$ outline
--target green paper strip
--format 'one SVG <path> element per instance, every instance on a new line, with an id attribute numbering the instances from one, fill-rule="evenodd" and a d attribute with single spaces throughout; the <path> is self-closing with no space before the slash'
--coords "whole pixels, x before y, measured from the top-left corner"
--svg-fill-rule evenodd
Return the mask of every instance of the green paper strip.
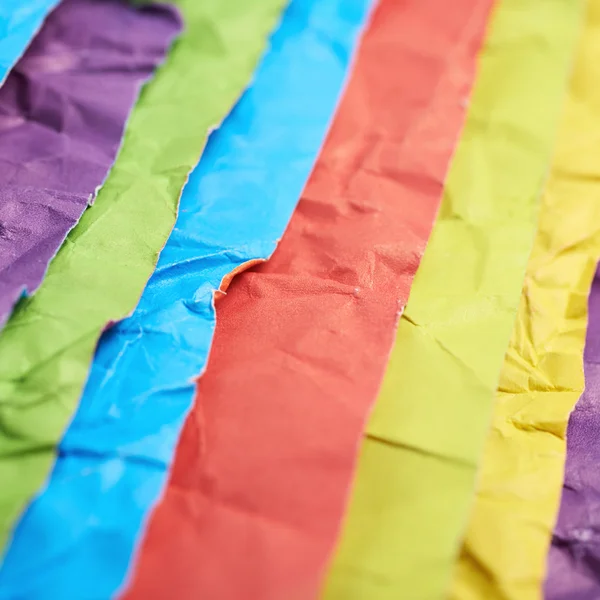
<path id="1" fill-rule="evenodd" d="M 553 142 L 583 14 L 583 0 L 502 0 L 496 9 L 480 61 L 477 81 L 465 129 L 450 171 L 439 216 L 414 283 L 406 310 L 402 317 L 386 377 L 361 450 L 358 472 L 342 537 L 323 595 L 328 600 L 390 599 L 442 600 L 445 596 L 474 493 L 475 480 L 501 368 L 516 315 L 525 270 L 536 228 L 539 199 L 548 169 Z"/>
<path id="2" fill-rule="evenodd" d="M 122 319 L 132 312 L 156 263 L 159 254 L 175 222 L 179 197 L 190 170 L 198 161 L 210 129 L 221 122 L 248 83 L 286 0 L 176 0 L 185 20 L 185 32 L 173 48 L 167 61 L 144 89 L 130 119 L 121 152 L 93 207 L 86 212 L 51 264 L 43 284 L 33 298 L 22 301 L 0 337 L 0 546 L 4 546 L 13 524 L 31 498 L 45 482 L 54 461 L 56 446 L 74 414 L 98 339 L 107 322 Z"/>

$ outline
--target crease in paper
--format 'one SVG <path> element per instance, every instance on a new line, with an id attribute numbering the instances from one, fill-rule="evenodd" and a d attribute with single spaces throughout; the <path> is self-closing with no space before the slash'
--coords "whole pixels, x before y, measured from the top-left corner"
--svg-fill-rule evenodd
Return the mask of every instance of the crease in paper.
<path id="1" fill-rule="evenodd" d="M 13 69 L 0 91 L 0 132 L 2 139 L 0 150 L 0 329 L 22 293 L 33 294 L 41 283 L 48 265 L 99 189 L 116 157 L 128 115 L 143 84 L 163 60 L 172 41 L 182 28 L 177 12 L 164 5 L 151 5 L 135 10 L 119 0 L 64 0 L 51 15 L 22 58 Z"/>
<path id="2" fill-rule="evenodd" d="M 193 400 L 195 378 L 204 370 L 215 326 L 214 294 L 226 285 L 231 272 L 271 255 L 290 218 L 316 158 L 345 79 L 355 43 L 368 13 L 371 0 L 293 0 L 274 34 L 254 80 L 221 127 L 210 136 L 204 155 L 183 189 L 178 220 L 160 256 L 157 267 L 134 313 L 103 334 L 77 414 L 59 446 L 58 459 L 48 486 L 31 505 L 17 527 L 0 576 L 0 596 L 22 590 L 41 599 L 71 594 L 87 598 L 93 593 L 110 598 L 123 583 L 142 525 L 164 486 L 180 432 Z M 29 549 L 32 539 L 45 539 L 32 561 Z"/>
<path id="3" fill-rule="evenodd" d="M 525 269 L 535 234 L 539 200 L 546 174 L 583 12 L 583 2 L 547 2 L 543 0 L 502 0 L 497 4 L 479 62 L 478 74 L 464 132 L 451 166 L 440 211 L 403 314 L 384 381 L 361 448 L 358 469 L 341 539 L 329 573 L 324 597 L 329 600 L 362 598 L 428 600 L 446 595 L 459 545 L 473 498 L 475 479 L 503 358 L 514 322 Z"/>
<path id="4" fill-rule="evenodd" d="M 334 545 L 366 413 L 380 383 L 397 322 L 399 305 L 403 306 L 441 199 L 445 172 L 461 127 L 474 74 L 475 60 L 492 2 L 472 0 L 455 1 L 452 14 L 440 13 L 437 0 L 407 3 L 385 0 L 379 4 L 362 41 L 350 81 L 323 150 L 283 239 L 269 261 L 237 277 L 217 307 L 217 326 L 206 373 L 199 379 L 194 405 L 182 432 L 166 494 L 153 512 L 125 598 L 165 597 L 275 600 L 317 597 L 326 561 Z"/>
<path id="5" fill-rule="evenodd" d="M 527 267 L 516 320 L 502 370 L 493 408 L 492 425 L 486 440 L 475 499 L 452 586 L 452 597 L 457 599 L 538 600 L 542 598 L 546 560 L 553 526 L 559 503 L 566 448 L 565 437 L 569 413 L 583 391 L 583 353 L 587 316 L 587 299 L 596 264 L 600 257 L 600 214 L 597 155 L 600 150 L 600 91 L 597 86 L 600 21 L 600 1 L 589 0 L 584 28 L 579 41 L 565 104 L 562 112 L 549 178 L 543 194 L 537 233 Z M 578 576 L 568 576 L 570 567 L 553 549 L 549 563 L 550 575 L 545 598 L 580 598 L 562 594 Z M 564 516 L 566 524 L 579 510 L 566 505 Z M 574 525 L 569 529 L 559 529 L 565 540 L 577 529 Z M 574 484 L 578 472 L 567 471 L 566 481 Z"/>
<path id="6" fill-rule="evenodd" d="M 23 54 L 29 44 L 41 27 L 46 17 L 58 4 L 60 0 L 3 0 L 0 6 L 0 86 L 4 83 L 12 68 Z"/>
<path id="7" fill-rule="evenodd" d="M 133 311 L 175 221 L 180 193 L 205 144 L 208 130 L 223 119 L 245 86 L 265 45 L 266 38 L 279 17 L 284 0 L 175 0 L 185 22 L 184 32 L 173 45 L 166 61 L 142 91 L 130 117 L 120 152 L 93 206 L 86 210 L 77 226 L 73 228 L 51 264 L 37 294 L 20 302 L 0 336 L 0 475 L 5 490 L 0 505 L 0 545 L 5 544 L 17 517 L 47 480 L 56 456 L 57 446 L 75 412 L 100 335 L 108 323 L 122 319 Z M 10 576 L 6 563 L 0 572 L 0 592 Z"/>
<path id="8" fill-rule="evenodd" d="M 597 269 L 589 298 L 589 320 L 586 337 L 584 357 L 585 389 L 568 421 L 566 441 L 566 464 L 559 511 L 547 560 L 547 573 L 543 588 L 544 598 L 551 600 L 593 600 L 600 592 L 600 581 L 596 566 L 598 562 L 598 509 L 599 501 L 597 468 L 598 452 L 597 434 L 600 421 L 600 372 L 598 366 L 600 362 L 600 275 Z M 591 129 L 582 133 L 581 139 L 592 140 Z M 569 408 L 565 401 L 560 423 L 564 423 L 564 411 Z M 562 471 L 554 467 L 558 475 Z M 562 440 L 564 445 L 564 426 Z"/>

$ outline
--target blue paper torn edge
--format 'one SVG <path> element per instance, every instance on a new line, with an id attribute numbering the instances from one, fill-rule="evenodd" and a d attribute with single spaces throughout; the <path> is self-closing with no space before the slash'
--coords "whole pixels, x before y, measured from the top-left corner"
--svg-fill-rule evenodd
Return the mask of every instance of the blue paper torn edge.
<path id="1" fill-rule="evenodd" d="M 221 127 L 210 136 L 204 155 L 184 188 L 177 222 L 135 313 L 102 336 L 78 412 L 59 446 L 59 455 L 47 488 L 32 502 L 17 526 L 0 574 L 0 598 L 76 599 L 112 597 L 124 583 L 131 559 L 149 515 L 164 490 L 180 433 L 194 399 L 195 379 L 204 370 L 215 328 L 214 294 L 226 276 L 249 261 L 269 258 L 283 234 L 318 155 L 349 69 L 353 50 L 375 0 L 292 0 L 250 86 Z"/>
<path id="2" fill-rule="evenodd" d="M 32 40 L 39 30 L 48 14 L 57 6 L 60 0 L 0 0 L 0 85 L 2 85 L 13 67 L 22 56 Z"/>

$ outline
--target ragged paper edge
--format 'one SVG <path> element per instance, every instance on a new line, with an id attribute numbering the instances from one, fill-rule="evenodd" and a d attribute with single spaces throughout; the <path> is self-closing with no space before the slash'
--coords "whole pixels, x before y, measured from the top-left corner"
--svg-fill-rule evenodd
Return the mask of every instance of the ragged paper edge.
<path id="1" fill-rule="evenodd" d="M 501 362 L 499 360 L 498 371 L 499 371 Z M 531 240 L 532 242 L 533 240 L 533 233 L 532 231 Z M 455 457 L 447 457 L 451 459 Z M 509 333 L 510 332 L 507 332 L 507 338 Z M 493 382 L 490 386 L 491 387 L 493 386 Z M 457 538 L 461 536 L 457 535 Z M 471 466 L 474 468 L 474 465 Z M 524 272 L 524 268 L 523 266 L 523 270 Z M 526 256 L 523 257 L 526 258 Z M 417 593 L 416 591 L 415 593 Z"/>
<path id="2" fill-rule="evenodd" d="M 223 277 L 218 288 L 212 291 L 211 312 L 215 323 L 204 365 L 200 372 L 191 379 L 190 383 L 197 384 L 206 372 L 209 362 L 214 339 L 214 334 L 218 326 L 216 304 L 225 295 L 234 278 L 244 272 L 268 261 L 273 255 L 288 228 L 294 212 L 300 198 L 298 198 L 280 237 L 275 240 L 273 250 L 268 256 L 249 259 L 231 271 Z M 320 146 L 313 158 L 310 174 L 312 173 L 320 155 L 321 150 L 330 131 L 340 103 L 352 75 L 360 47 L 360 42 L 364 33 L 371 23 L 372 17 L 379 0 L 368 0 L 369 4 L 366 16 L 360 27 L 352 49 L 342 84 L 339 90 L 337 99 L 323 133 Z M 163 484 L 161 492 L 154 500 L 153 504 L 149 507 L 142 522 L 140 537 L 134 550 L 127 576 L 117 592 L 119 597 L 126 593 L 131 582 L 133 573 L 139 563 L 139 557 L 143 550 L 143 540 L 154 512 L 165 496 L 169 484 L 177 448 L 176 445 L 168 471 L 167 479 Z M 197 399 L 194 387 L 194 397 L 182 419 L 178 438 L 184 425 Z M 285 7 L 274 31 L 280 28 L 285 11 Z M 255 71 L 251 80 L 245 91 L 251 87 L 254 82 Z M 270 50 L 270 37 L 264 55 Z M 287 0 L 287 6 L 296 0 Z M 243 92 L 237 101 L 242 100 Z"/>
<path id="3" fill-rule="evenodd" d="M 13 523 L 11 528 L 7 531 L 5 547 L 0 548 L 0 565 L 8 552 L 12 543 L 14 534 L 16 527 L 22 518 L 26 513 L 29 507 L 36 499 L 44 494 L 52 478 L 56 461 L 56 451 L 66 432 L 69 428 L 77 412 L 79 405 L 79 401 L 61 434 L 54 451 L 55 458 L 42 484 L 35 493 L 24 503 L 20 514 Z M 104 327 L 99 329 L 96 338 L 96 344 L 93 351 L 88 360 L 87 376 L 85 381 L 79 394 L 80 399 L 90 373 L 93 358 L 97 350 L 101 335 L 107 329 L 120 321 L 132 316 L 142 296 L 144 290 L 152 274 L 151 273 L 139 294 L 134 300 L 133 304 L 129 310 L 120 316 L 110 320 L 105 323 Z M 218 129 L 236 104 L 253 82 L 254 72 L 253 70 L 247 85 L 240 90 L 236 100 L 222 115 L 221 119 L 208 128 L 206 133 L 199 146 L 198 162 L 204 152 L 210 134 Z M 173 222 L 171 228 L 165 237 L 161 247 L 157 249 L 154 267 L 155 269 L 161 253 L 164 248 L 176 222 L 181 198 L 183 191 L 189 180 L 189 176 L 195 167 L 195 164 L 188 172 L 176 200 Z M 258 52 L 255 65 L 259 64 L 261 58 L 268 47 L 269 40 L 267 35 L 262 44 L 263 52 Z M 282 0 L 277 19 L 281 19 L 282 10 L 290 0 Z M 143 5 L 148 3 L 147 0 L 141 0 L 135 3 Z M 125 134 L 122 139 L 119 151 L 120 152 L 125 140 Z M 129 116 L 128 122 L 132 119 L 133 109 Z M 178 9 L 178 5 L 175 1 L 172 5 Z M 169 53 L 165 57 L 164 62 L 168 61 Z M 71 233 L 76 228 L 77 224 L 71 229 Z M 57 252 L 65 245 L 64 242 Z M 65 241 L 68 242 L 68 235 Z M 143 89 L 142 85 L 139 92 Z M 158 5 L 163 4 L 159 2 Z"/>
<path id="4" fill-rule="evenodd" d="M 463 529 L 466 536 L 457 547 L 456 562 L 451 589 L 452 598 L 462 599 L 461 592 L 468 589 L 474 594 L 482 593 L 488 595 L 493 592 L 493 597 L 502 600 L 517 599 L 508 590 L 502 589 L 503 579 L 497 578 L 494 574 L 495 570 L 488 571 L 485 563 L 479 560 L 467 546 L 471 520 L 471 511 L 466 516 Z M 473 509 L 477 503 L 477 497 L 481 485 L 485 480 L 488 488 L 492 481 L 489 477 L 483 479 L 483 474 L 487 461 L 494 462 L 502 459 L 495 449 L 484 450 L 478 466 L 475 482 L 475 493 L 472 504 Z M 541 597 L 544 572 L 530 572 L 529 582 L 522 589 L 518 599 L 529 598 L 533 599 Z M 545 207 L 543 199 L 549 188 L 551 171 L 554 167 L 554 148 L 548 162 L 548 166 L 538 198 L 538 210 L 539 214 L 546 210 L 551 210 L 551 207 Z M 487 583 L 485 587 L 486 591 L 478 588 L 480 584 L 475 584 L 468 573 L 459 570 L 458 566 L 463 560 L 464 555 L 464 561 L 477 565 L 483 577 Z M 579 51 L 578 45 L 576 41 L 569 68 L 566 74 L 563 107 L 569 102 L 567 82 L 571 79 L 578 59 Z M 591 0 L 580 2 L 580 30 L 583 29 L 585 4 Z M 493 413 L 490 425 L 490 429 L 486 439 L 493 434 L 491 426 L 497 419 Z M 527 314 L 531 325 L 537 320 L 535 314 Z M 523 279 L 524 284 L 530 272 L 529 266 L 529 259 Z M 499 546 L 498 553 L 511 552 L 510 548 Z M 536 233 L 532 247 L 532 252 L 538 242 L 539 229 Z M 494 412 L 499 401 L 498 395 L 502 392 L 498 391 L 494 400 Z M 548 477 L 548 486 L 556 485 L 555 478 Z M 547 523 L 549 530 L 548 547 L 550 543 L 550 535 L 553 523 Z M 563 440 L 563 462 L 566 457 L 566 444 Z M 562 328 L 567 321 L 564 317 L 557 325 Z M 527 292 L 524 287 L 519 302 L 520 304 Z M 519 474 L 519 466 L 513 465 L 515 476 Z M 560 116 L 557 124 L 556 133 L 562 126 Z M 516 324 L 511 333 L 510 347 L 517 325 Z M 588 288 L 590 287 L 593 273 L 590 271 Z M 554 135 L 555 142 L 560 143 L 560 136 Z M 556 499 L 556 510 L 558 510 L 559 494 Z M 555 252 L 557 248 L 551 248 L 550 253 Z M 566 414 L 565 427 L 569 418 Z M 505 360 L 511 359 L 508 353 Z M 583 378 L 583 362 L 582 364 L 582 380 Z M 505 466 L 511 466 L 506 461 Z M 560 228 L 560 224 L 556 223 L 557 227 Z M 523 538 L 523 543 L 527 540 Z"/>
<path id="5" fill-rule="evenodd" d="M 155 74 L 166 62 L 172 47 L 182 33 L 184 24 L 181 13 L 177 6 L 159 2 L 153 3 L 145 2 L 136 10 L 142 10 L 146 7 L 158 8 L 170 14 L 178 23 L 178 30 L 165 48 L 165 52 L 161 60 L 157 62 L 152 73 L 146 79 L 138 81 L 136 91 L 126 119 L 124 123 L 116 154 L 111 164 L 107 170 L 101 182 L 90 192 L 86 207 L 65 233 L 60 244 L 45 265 L 44 272 L 37 286 L 31 289 L 24 285 L 17 290 L 12 301 L 12 307 L 10 311 L 0 314 L 0 334 L 18 303 L 33 296 L 43 283 L 51 264 L 71 232 L 78 224 L 87 208 L 92 206 L 100 190 L 104 185 L 120 155 L 124 142 L 126 133 L 133 111 L 143 89 L 153 78 Z M 9 72 L 4 80 L 0 81 L 0 87 L 10 74 Z M 42 23 L 37 31 L 41 31 Z M 24 56 L 26 49 L 21 55 Z"/>
<path id="6" fill-rule="evenodd" d="M 481 480 L 481 473 L 483 462 L 485 458 L 482 447 L 482 454 L 476 466 L 476 471 L 473 483 L 470 506 L 463 516 L 464 517 L 461 529 L 461 536 L 457 541 L 454 554 L 453 563 L 457 564 L 468 527 L 471 511 L 476 499 L 477 490 Z M 551 167 L 551 158 L 548 158 L 548 162 L 543 181 L 537 196 L 537 209 L 538 215 L 541 208 L 541 201 L 549 179 Z M 565 74 L 564 96 L 566 96 L 566 89 L 568 80 L 573 71 L 575 64 L 575 47 L 568 68 Z M 579 15 L 578 20 L 581 28 L 583 21 L 584 3 L 588 0 L 583 0 L 579 2 Z M 448 582 L 447 592 L 451 595 L 454 575 L 454 569 Z M 560 117 L 558 117 L 555 129 L 554 140 L 556 136 L 558 130 Z M 487 429 L 486 440 L 490 429 L 492 420 L 491 414 Z M 537 230 L 532 239 L 530 254 L 533 248 L 534 241 Z M 505 600 L 504 594 L 500 593 L 499 599 Z M 577 34 L 573 35 L 574 46 Z M 498 372 L 498 383 L 502 375 Z M 515 318 L 518 310 L 518 303 L 515 312 Z M 526 280 L 524 271 L 522 281 Z"/>
<path id="7" fill-rule="evenodd" d="M 12 62 L 7 63 L 5 72 L 3 74 L 0 78 L 0 87 L 3 85 L 12 70 L 17 63 L 24 55 L 33 40 L 42 28 L 47 18 L 53 10 L 57 7 L 61 0 L 50 0 L 48 5 L 42 12 L 35 25 L 30 32 L 29 39 L 21 50 L 13 56 Z M 2 325 L 0 322 L 0 329 Z"/>
<path id="8" fill-rule="evenodd" d="M 338 544 L 342 541 L 344 532 L 347 527 L 352 527 L 352 520 L 349 518 L 353 494 L 359 472 L 360 457 L 365 437 L 368 437 L 367 428 L 383 387 L 386 371 L 396 344 L 395 338 L 398 327 L 406 307 L 406 302 L 398 301 L 398 307 L 394 329 L 389 345 L 386 362 L 382 367 L 378 389 L 364 418 L 363 425 L 363 436 L 357 438 L 354 457 L 355 472 L 353 480 L 349 481 L 346 491 L 346 514 L 339 524 L 338 531 Z M 461 123 L 457 128 L 452 152 L 447 161 L 445 172 L 441 177 L 446 181 L 453 161 L 467 120 L 468 110 L 476 83 L 478 67 L 475 63 L 472 69 L 472 73 L 467 97 L 462 100 L 464 109 Z M 332 548 L 329 562 L 323 566 L 321 577 L 322 582 L 321 593 L 322 600 L 333 600 L 337 597 L 336 592 L 327 589 L 328 577 L 336 567 L 336 549 Z M 452 57 L 447 62 L 446 70 L 437 85 L 431 101 L 424 117 L 424 121 L 436 114 L 433 109 L 444 91 L 445 81 L 453 78 L 452 67 Z M 464 45 L 468 46 L 474 39 L 473 27 L 466 27 L 463 34 L 459 48 L 462 55 L 466 52 Z M 442 190 L 438 199 L 435 215 L 430 225 L 428 241 L 431 235 L 440 210 L 444 191 Z M 471 16 L 471 22 L 476 21 L 477 10 Z M 419 262 L 422 260 L 426 246 L 420 252 Z M 487 34 L 481 36 L 480 47 L 485 41 Z M 411 129 L 418 129 L 422 122 L 417 122 Z M 488 15 L 486 29 L 491 17 Z M 478 63 L 475 58 L 473 62 Z M 410 138 L 410 134 L 405 137 Z"/>
<path id="9" fill-rule="evenodd" d="M 227 283 L 226 281 L 224 285 L 223 282 L 220 286 L 220 288 L 224 288 Z M 213 130 L 216 130 L 217 128 L 218 127 L 214 127 Z M 48 480 L 47 479 L 46 486 L 47 487 Z M 246 90 L 242 90 L 242 94 L 244 91 Z M 338 91 L 338 97 L 339 95 L 339 89 Z M 224 115 L 225 118 L 228 115 Z M 179 197 L 180 199 L 181 197 L 181 193 Z M 189 174 L 188 172 L 188 176 L 189 178 Z M 164 249 L 164 245 L 163 243 L 163 247 Z M 324 137 L 324 132 L 323 135 Z M 183 187 L 182 190 L 183 192 Z M 165 242 L 166 244 L 166 239 Z M 217 291 L 216 289 L 215 292 Z M 346 72 L 347 74 L 347 71 Z M 240 95 L 241 97 L 241 94 Z M 325 129 L 324 130 L 325 132 Z M 227 280 L 227 277 L 226 278 Z"/>

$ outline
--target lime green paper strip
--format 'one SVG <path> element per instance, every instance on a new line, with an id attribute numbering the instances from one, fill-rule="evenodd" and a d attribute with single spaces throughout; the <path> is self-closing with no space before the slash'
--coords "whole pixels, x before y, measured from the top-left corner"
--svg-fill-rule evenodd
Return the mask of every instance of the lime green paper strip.
<path id="1" fill-rule="evenodd" d="M 183 14 L 186 29 L 153 81 L 145 87 L 130 119 L 121 152 L 93 207 L 86 212 L 51 264 L 44 283 L 34 297 L 21 303 L 0 337 L 0 546 L 4 546 L 14 521 L 48 476 L 55 457 L 55 448 L 75 410 L 86 379 L 96 343 L 107 322 L 122 319 L 134 309 L 174 223 L 180 193 L 191 168 L 197 163 L 210 129 L 220 123 L 246 86 L 286 0 L 175 0 Z"/>
<path id="2" fill-rule="evenodd" d="M 451 598 L 458 600 L 537 600 L 557 598 L 600 598 L 597 585 L 585 585 L 595 550 L 583 536 L 596 519 L 587 520 L 595 475 L 579 474 L 579 468 L 568 469 L 563 493 L 567 439 L 572 434 L 577 448 L 595 429 L 593 411 L 583 410 L 586 401 L 583 397 L 580 416 L 590 425 L 584 429 L 582 421 L 569 423 L 569 414 L 584 392 L 584 347 L 592 358 L 595 332 L 593 302 L 591 307 L 592 325 L 588 330 L 588 299 L 600 254 L 600 85 L 600 0 L 587 0 L 588 8 L 553 155 L 552 166 L 542 199 L 536 237 L 528 264 L 516 319 L 495 396 L 491 429 L 487 436 L 478 475 L 476 496 L 469 515 L 469 522 L 454 573 Z M 579 548 L 563 535 L 582 533 Z M 562 494 L 562 513 L 553 541 L 553 533 Z M 591 491 L 589 503 L 578 504 L 579 493 L 586 498 Z M 572 564 L 563 554 L 579 553 Z M 585 530 L 576 526 L 578 517 L 589 528 Z M 587 376 L 593 380 L 592 367 L 586 364 Z M 546 569 L 550 575 L 545 583 L 547 594 L 543 589 Z M 586 461 L 594 461 L 593 449 Z M 548 557 L 551 541 L 556 546 Z"/>
<path id="3" fill-rule="evenodd" d="M 361 450 L 357 477 L 345 526 L 323 596 L 328 600 L 431 600 L 444 598 L 473 498 L 475 478 L 503 360 L 516 314 L 524 273 L 536 229 L 538 207 L 582 17 L 583 0 L 502 0 L 496 9 L 480 61 L 477 81 L 465 129 L 449 174 L 440 214 L 414 283 L 406 310 L 401 320 L 388 371 Z"/>

